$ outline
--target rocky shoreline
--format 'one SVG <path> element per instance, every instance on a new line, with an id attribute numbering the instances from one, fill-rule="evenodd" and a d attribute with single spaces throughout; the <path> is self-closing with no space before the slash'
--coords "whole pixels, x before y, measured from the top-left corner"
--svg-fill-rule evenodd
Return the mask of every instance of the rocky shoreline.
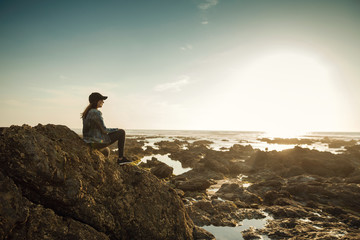
<path id="1" fill-rule="evenodd" d="M 173 175 L 173 169 L 155 158 L 137 165 L 119 166 L 115 165 L 116 146 L 110 146 L 110 150 L 100 151 L 90 149 L 77 135 L 65 126 L 51 125 L 31 127 L 25 125 L 2 129 L 0 142 L 1 156 L 1 218 L 0 239 L 21 239 L 21 235 L 34 239 L 41 239 L 47 236 L 57 239 L 214 239 L 213 235 L 200 227 L 209 225 L 234 227 L 245 219 L 267 219 L 267 223 L 263 229 L 250 228 L 239 234 L 239 239 L 261 239 L 263 235 L 271 239 L 360 239 L 360 146 L 353 142 L 347 142 L 343 153 L 335 154 L 297 147 L 279 152 L 275 151 L 268 152 L 237 144 L 227 149 L 217 151 L 210 148 L 211 141 L 194 139 L 177 139 L 156 142 L 156 147 L 145 146 L 147 139 L 143 136 L 134 137 L 126 140 L 126 154 L 139 162 L 143 157 L 167 153 L 171 159 L 181 162 L 182 167 L 192 169 L 180 175 Z"/>
<path id="2" fill-rule="evenodd" d="M 158 149 L 146 148 L 144 155 L 159 154 L 169 154 L 170 158 L 181 162 L 183 167 L 189 167 L 193 169 L 178 176 L 167 176 L 164 181 L 179 192 L 179 196 L 183 199 L 188 213 L 197 226 L 235 226 L 244 219 L 264 219 L 268 214 L 272 217 L 263 229 L 257 229 L 251 228 L 242 232 L 242 238 L 247 239 L 261 239 L 263 235 L 271 239 L 360 239 L 360 145 L 355 141 L 341 141 L 328 139 L 322 140 L 332 146 L 342 146 L 347 150 L 340 154 L 335 154 L 297 147 L 279 152 L 275 151 L 266 152 L 253 149 L 250 145 L 246 146 L 236 144 L 228 149 L 217 151 L 209 148 L 210 142 L 205 140 L 181 141 L 177 140 L 161 141 L 156 144 Z M 144 144 L 144 138 L 137 143 Z M 305 143 L 300 140 L 296 140 L 300 144 Z M 293 143 L 295 139 L 287 141 Z M 286 140 L 276 140 L 282 142 Z"/>

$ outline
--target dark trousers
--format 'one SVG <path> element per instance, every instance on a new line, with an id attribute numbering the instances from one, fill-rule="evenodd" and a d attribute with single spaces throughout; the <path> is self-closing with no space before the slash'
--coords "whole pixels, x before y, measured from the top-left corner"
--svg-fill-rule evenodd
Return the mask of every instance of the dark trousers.
<path id="1" fill-rule="evenodd" d="M 119 130 L 112 132 L 108 134 L 111 140 L 111 143 L 109 145 L 113 144 L 114 142 L 118 141 L 118 152 L 119 158 L 122 158 L 124 155 L 125 137 L 125 131 L 123 129 L 119 129 Z"/>

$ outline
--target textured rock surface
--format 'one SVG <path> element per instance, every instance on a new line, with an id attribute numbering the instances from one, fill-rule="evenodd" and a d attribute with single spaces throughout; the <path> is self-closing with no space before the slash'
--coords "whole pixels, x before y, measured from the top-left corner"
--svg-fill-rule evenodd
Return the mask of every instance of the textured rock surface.
<path id="1" fill-rule="evenodd" d="M 233 184 L 223 184 L 220 189 L 216 192 L 216 196 L 220 197 L 224 199 L 235 201 L 235 200 L 239 200 L 246 203 L 250 204 L 255 203 L 257 204 L 262 202 L 262 199 L 260 198 L 256 195 L 248 191 L 244 188 L 235 183 Z"/>
<path id="2" fill-rule="evenodd" d="M 146 160 L 148 161 L 146 163 L 142 162 L 139 166 L 145 168 L 150 168 L 150 172 L 159 178 L 167 178 L 172 176 L 173 172 L 174 169 L 166 164 L 158 160 L 154 157 L 150 160 Z"/>
<path id="3" fill-rule="evenodd" d="M 199 179 L 200 178 L 197 178 L 193 179 L 184 181 L 180 181 L 176 182 L 176 187 L 184 191 L 203 191 L 210 187 L 211 184 L 209 180 Z"/>
<path id="4" fill-rule="evenodd" d="M 152 168 L 150 172 L 159 178 L 167 178 L 172 176 L 173 172 L 173 168 L 164 163 L 165 164 L 161 164 L 153 168 Z"/>
<path id="5" fill-rule="evenodd" d="M 239 209 L 236 204 L 230 201 L 214 200 L 210 201 L 206 200 L 201 200 L 186 206 L 188 212 L 196 225 L 201 226 L 207 225 L 224 226 L 236 226 L 238 222 L 243 220 L 246 218 L 255 219 L 265 218 L 265 215 L 258 210 L 254 209 Z"/>
<path id="6" fill-rule="evenodd" d="M 96 239 L 103 240 L 110 239 L 105 234 L 97 231 L 88 225 L 72 219 L 56 215 L 53 210 L 45 208 L 41 205 L 31 203 L 30 201 L 23 197 L 21 192 L 15 184 L 10 178 L 6 177 L 0 172 L 0 200 L 1 204 L 0 211 L 0 239 L 4 239 L 4 237 L 8 237 L 11 239 L 78 239 Z"/>
<path id="7" fill-rule="evenodd" d="M 323 152 L 297 147 L 290 149 L 279 152 L 274 151 L 272 152 L 264 152 L 260 151 L 253 155 L 253 157 L 246 163 L 251 164 L 254 172 L 263 171 L 265 169 L 284 177 L 290 177 L 305 174 L 315 175 L 323 177 L 347 177 L 354 173 L 359 165 L 358 159 L 353 159 L 345 155 L 335 155 L 329 152 Z"/>
<path id="8" fill-rule="evenodd" d="M 79 136 L 64 126 L 49 125 L 32 127 L 25 125 L 21 127 L 13 126 L 2 131 L 0 142 L 0 151 L 1 181 L 5 183 L 1 185 L 1 234 L 0 239 L 25 235 L 36 238 L 46 235 L 51 236 L 56 235 L 63 239 L 84 239 L 89 237 L 103 239 L 193 239 L 193 233 L 194 225 L 185 210 L 183 203 L 174 190 L 163 184 L 150 173 L 133 165 L 119 166 L 112 162 L 105 159 L 101 153 L 88 147 Z"/>

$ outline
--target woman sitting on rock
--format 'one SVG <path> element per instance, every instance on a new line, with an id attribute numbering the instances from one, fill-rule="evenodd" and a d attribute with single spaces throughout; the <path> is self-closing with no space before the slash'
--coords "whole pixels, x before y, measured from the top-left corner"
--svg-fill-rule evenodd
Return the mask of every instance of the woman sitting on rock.
<path id="1" fill-rule="evenodd" d="M 108 98 L 99 93 L 95 92 L 90 94 L 89 99 L 90 103 L 84 111 L 81 116 L 83 120 L 83 138 L 85 142 L 90 144 L 94 148 L 100 149 L 106 147 L 110 145 L 116 141 L 118 141 L 118 155 L 119 153 L 118 162 L 120 164 L 124 164 L 132 162 L 125 157 L 124 156 L 125 132 L 123 129 L 113 128 L 106 128 L 102 117 L 102 113 L 97 108 L 101 108 L 104 103 L 104 100 Z"/>

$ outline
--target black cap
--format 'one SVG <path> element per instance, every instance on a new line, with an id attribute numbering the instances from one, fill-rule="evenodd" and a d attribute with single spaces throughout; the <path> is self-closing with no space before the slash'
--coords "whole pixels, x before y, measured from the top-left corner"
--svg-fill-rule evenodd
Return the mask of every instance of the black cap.
<path id="1" fill-rule="evenodd" d="M 100 100 L 104 100 L 108 98 L 107 96 L 104 96 L 97 92 L 94 92 L 90 94 L 89 97 L 89 102 L 91 103 L 95 103 L 99 101 Z"/>

